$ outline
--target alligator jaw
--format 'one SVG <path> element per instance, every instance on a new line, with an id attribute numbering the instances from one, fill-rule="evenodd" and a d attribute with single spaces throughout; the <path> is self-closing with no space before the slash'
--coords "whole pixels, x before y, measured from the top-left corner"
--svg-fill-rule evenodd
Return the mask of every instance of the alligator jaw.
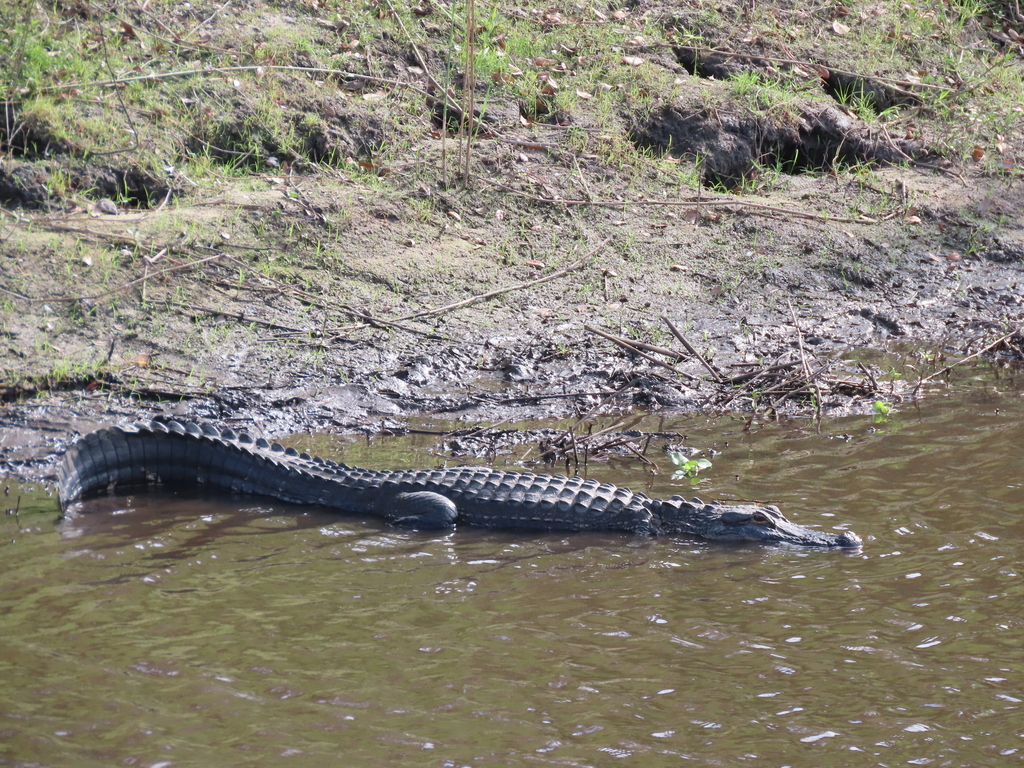
<path id="1" fill-rule="evenodd" d="M 804 547 L 843 548 L 859 548 L 862 544 L 861 538 L 851 531 L 831 532 L 807 528 L 792 522 L 778 514 L 769 525 L 755 520 L 756 516 L 747 522 L 732 526 L 743 540 L 775 544 L 788 544 Z M 775 510 L 774 506 L 756 509 L 765 510 Z"/>
<path id="2" fill-rule="evenodd" d="M 726 541 L 747 541 L 774 544 L 786 544 L 803 547 L 838 548 L 859 548 L 862 544 L 861 538 L 851 531 L 831 532 L 811 529 L 790 521 L 774 506 L 705 504 L 699 498 L 687 502 L 677 495 L 661 504 L 659 512 L 666 532 L 692 533 L 711 540 Z"/>

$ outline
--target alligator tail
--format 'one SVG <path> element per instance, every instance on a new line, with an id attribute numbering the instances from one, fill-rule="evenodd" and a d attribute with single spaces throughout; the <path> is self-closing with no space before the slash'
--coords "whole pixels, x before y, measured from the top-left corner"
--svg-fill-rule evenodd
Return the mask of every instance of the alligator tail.
<path id="1" fill-rule="evenodd" d="M 58 494 L 63 511 L 76 501 L 103 493 L 114 487 L 122 488 L 163 483 L 175 486 L 204 485 L 222 490 L 270 496 L 298 503 L 320 503 L 330 496 L 332 489 L 329 484 L 307 475 L 307 483 L 295 483 L 296 478 L 306 473 L 273 456 L 297 455 L 295 451 L 228 430 L 220 431 L 206 425 L 155 422 L 108 428 L 87 434 L 66 453 L 58 470 Z"/>

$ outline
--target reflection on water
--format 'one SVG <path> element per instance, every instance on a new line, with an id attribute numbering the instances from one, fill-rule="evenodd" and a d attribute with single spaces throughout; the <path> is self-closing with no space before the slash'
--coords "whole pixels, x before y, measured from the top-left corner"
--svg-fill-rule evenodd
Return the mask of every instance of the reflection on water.
<path id="1" fill-rule="evenodd" d="M 146 495 L 97 501 L 90 514 L 54 527 L 55 501 L 41 494 L 22 498 L 20 514 L 3 518 L 0 614 L 0 763 L 57 765 L 328 765 L 597 765 L 636 756 L 646 765 L 702 764 L 995 765 L 1018 761 L 1024 744 L 1021 634 L 1024 612 L 1018 554 L 1024 530 L 1024 399 L 987 392 L 934 400 L 877 424 L 867 417 L 763 427 L 745 434 L 742 419 L 672 418 L 647 425 L 686 433 L 690 444 L 722 451 L 697 493 L 778 503 L 798 523 L 826 527 L 847 524 L 866 539 L 858 554 L 715 544 L 685 539 L 646 540 L 617 534 L 539 535 L 481 531 L 421 534 L 262 501 Z M 648 474 L 631 462 L 590 467 L 594 475 L 658 495 L 689 491 L 688 482 Z M 388 467 L 402 451 L 406 465 L 434 463 L 408 441 L 345 448 L 344 459 Z"/>

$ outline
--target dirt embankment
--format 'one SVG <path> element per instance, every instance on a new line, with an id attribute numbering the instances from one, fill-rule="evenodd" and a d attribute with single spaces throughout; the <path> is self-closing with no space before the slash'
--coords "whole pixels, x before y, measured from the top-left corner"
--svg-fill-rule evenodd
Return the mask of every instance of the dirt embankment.
<path id="1" fill-rule="evenodd" d="M 1022 20 L 1011 3 L 975 15 L 957 4 L 856 4 L 824 8 L 779 3 L 635 3 L 606 9 L 497 7 L 486 18 L 466 19 L 462 8 L 422 5 L 401 9 L 386 1 L 333 8 L 293 2 L 110 7 L 68 2 L 47 13 L 27 2 L 0 13 L 11 32 L 0 133 L 0 198 L 4 206 L 0 258 L 5 404 L 0 412 L 0 462 L 24 475 L 77 432 L 103 422 L 172 414 L 248 425 L 262 433 L 363 428 L 416 412 L 482 421 L 596 413 L 618 408 L 741 408 L 761 413 L 846 411 L 909 396 L 921 378 L 970 353 L 1020 360 L 1024 258 Z"/>

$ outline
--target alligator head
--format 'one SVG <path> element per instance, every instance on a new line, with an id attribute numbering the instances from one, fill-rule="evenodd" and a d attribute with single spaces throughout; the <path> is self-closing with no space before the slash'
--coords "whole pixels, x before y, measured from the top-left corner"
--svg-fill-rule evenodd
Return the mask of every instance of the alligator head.
<path id="1" fill-rule="evenodd" d="M 815 547 L 842 548 L 860 547 L 862 542 L 859 536 L 850 531 L 832 532 L 811 529 L 791 522 L 774 506 L 706 504 L 696 497 L 689 503 L 677 495 L 663 502 L 657 511 L 664 533 L 692 533 L 711 540 L 728 541 L 747 541 Z"/>

